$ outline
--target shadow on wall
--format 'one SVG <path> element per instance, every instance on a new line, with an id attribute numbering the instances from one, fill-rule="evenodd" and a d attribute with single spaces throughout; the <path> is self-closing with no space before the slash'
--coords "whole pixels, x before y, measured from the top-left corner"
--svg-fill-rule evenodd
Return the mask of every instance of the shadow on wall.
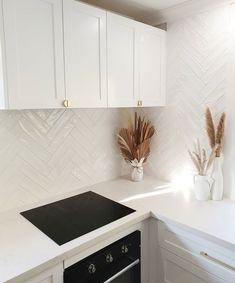
<path id="1" fill-rule="evenodd" d="M 221 112 L 226 111 L 228 119 L 226 123 L 224 176 L 225 182 L 225 196 L 235 198 L 235 193 L 231 192 L 235 179 L 234 136 L 235 118 L 235 112 L 232 108 L 235 104 L 234 96 L 235 82 L 234 78 L 235 68 L 235 28 L 228 19 L 235 19 L 234 5 L 227 5 L 215 9 L 178 20 L 173 23 L 168 24 L 167 41 L 167 107 L 138 110 L 153 122 L 157 130 L 157 136 L 153 139 L 151 155 L 145 170 L 150 173 L 157 175 L 160 179 L 172 182 L 183 188 L 189 187 L 192 182 L 193 168 L 187 152 L 196 138 L 200 139 L 203 146 L 209 148 L 205 127 L 204 112 L 208 105 L 217 118 Z"/>

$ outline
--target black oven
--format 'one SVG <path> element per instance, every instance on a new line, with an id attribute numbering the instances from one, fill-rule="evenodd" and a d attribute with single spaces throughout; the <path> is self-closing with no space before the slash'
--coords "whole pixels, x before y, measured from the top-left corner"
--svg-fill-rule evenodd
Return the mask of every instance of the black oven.
<path id="1" fill-rule="evenodd" d="M 64 283 L 132 283 L 141 283 L 140 274 L 140 262 L 141 258 L 140 245 L 140 238 L 141 236 L 140 231 L 136 231 L 131 234 L 115 242 L 101 250 L 93 254 L 79 262 L 65 269 L 64 274 Z"/>

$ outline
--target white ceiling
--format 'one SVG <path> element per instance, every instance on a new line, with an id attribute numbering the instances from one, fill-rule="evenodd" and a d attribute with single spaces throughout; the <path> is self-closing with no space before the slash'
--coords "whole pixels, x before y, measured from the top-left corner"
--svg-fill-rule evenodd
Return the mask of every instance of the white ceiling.
<path id="1" fill-rule="evenodd" d="M 187 0 L 130 0 L 120 1 L 121 0 L 115 2 L 120 2 L 128 4 L 129 3 L 135 5 L 140 5 L 147 8 L 151 8 L 157 10 L 168 8 L 172 6 L 178 5 L 179 4 L 184 2 Z M 105 1 L 107 2 L 109 0 Z"/>
<path id="2" fill-rule="evenodd" d="M 109 10 L 141 20 L 144 20 L 148 21 L 148 19 L 152 18 L 159 10 L 164 9 L 186 2 L 186 0 L 81 0 L 90 4 L 101 7 L 105 9 Z"/>

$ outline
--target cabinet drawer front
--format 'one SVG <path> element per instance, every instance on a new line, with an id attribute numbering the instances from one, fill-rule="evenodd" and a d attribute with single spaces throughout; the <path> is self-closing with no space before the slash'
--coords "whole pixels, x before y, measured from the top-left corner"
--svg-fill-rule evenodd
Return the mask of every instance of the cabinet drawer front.
<path id="1" fill-rule="evenodd" d="M 217 274 L 228 274 L 235 279 L 235 260 L 234 255 L 231 251 L 216 244 L 175 226 L 166 224 L 158 220 L 158 226 L 159 240 L 160 246 L 195 264 L 203 268 L 208 270 Z"/>
<path id="2" fill-rule="evenodd" d="M 165 275 L 164 278 L 164 282 L 171 283 L 218 283 L 233 282 L 216 276 L 210 273 L 187 261 L 186 261 L 179 257 L 171 253 L 164 249 L 161 249 L 164 265 L 164 271 Z"/>

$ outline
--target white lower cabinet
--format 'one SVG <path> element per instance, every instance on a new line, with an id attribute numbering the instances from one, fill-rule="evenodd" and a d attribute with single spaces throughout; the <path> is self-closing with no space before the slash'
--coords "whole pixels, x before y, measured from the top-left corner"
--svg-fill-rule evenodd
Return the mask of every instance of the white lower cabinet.
<path id="1" fill-rule="evenodd" d="M 205 283 L 235 283 L 235 252 L 217 243 L 212 240 L 205 237 L 199 236 L 192 230 L 188 230 L 171 224 L 167 224 L 160 221 L 155 220 L 156 229 L 157 233 L 159 249 L 158 251 L 159 255 L 158 260 L 162 265 L 162 269 L 164 270 L 162 278 L 155 277 L 156 283 Z"/>
<path id="2" fill-rule="evenodd" d="M 169 283 L 220 283 L 231 282 L 226 279 L 220 278 L 217 276 L 200 268 L 197 266 L 183 259 L 172 253 L 171 253 L 164 249 L 162 249 L 162 256 L 164 267 L 164 282 Z"/>
<path id="3" fill-rule="evenodd" d="M 32 278 L 26 281 L 23 282 L 26 283 L 63 283 L 63 263 L 60 263 L 54 267 L 47 270 Z"/>
<path id="4" fill-rule="evenodd" d="M 167 224 L 152 218 L 129 227 L 125 230 L 117 229 L 116 234 L 109 237 L 100 237 L 100 241 L 84 250 L 70 257 L 64 259 L 64 261 L 51 268 L 40 273 L 31 278 L 20 282 L 29 283 L 63 283 L 63 274 L 64 270 L 79 261 L 127 235 L 137 230 L 141 231 L 141 283 L 235 283 L 235 251 L 230 249 L 223 245 L 218 243 L 212 238 L 209 239 L 205 236 L 200 236 L 194 231 L 177 225 Z"/>

